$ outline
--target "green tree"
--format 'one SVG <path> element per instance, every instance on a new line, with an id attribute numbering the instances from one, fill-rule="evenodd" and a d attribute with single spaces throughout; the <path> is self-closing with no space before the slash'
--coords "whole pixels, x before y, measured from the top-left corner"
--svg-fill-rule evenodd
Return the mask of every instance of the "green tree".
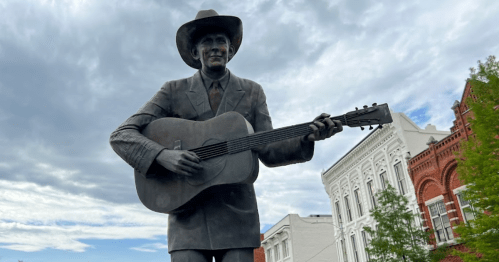
<path id="1" fill-rule="evenodd" d="M 364 227 L 364 230 L 370 234 L 371 238 L 370 245 L 366 249 L 370 257 L 370 261 L 375 262 L 421 261 L 422 262 L 431 261 L 430 254 L 425 247 L 428 243 L 430 233 L 423 231 L 415 222 L 415 218 L 420 214 L 414 214 L 407 209 L 408 200 L 405 196 L 399 195 L 391 185 L 388 185 L 387 189 L 381 191 L 376 194 L 379 204 L 371 211 L 371 215 L 378 224 L 375 230 L 370 227 Z"/>
<path id="2" fill-rule="evenodd" d="M 462 252 L 455 250 L 454 254 L 460 256 L 465 262 L 476 261 L 499 261 L 499 127 L 499 63 L 494 56 L 490 56 L 485 63 L 478 61 L 478 70 L 471 68 L 471 76 L 468 80 L 476 98 L 467 98 L 466 103 L 472 111 L 474 116 L 470 121 L 472 130 L 474 135 L 469 137 L 468 141 L 462 141 L 460 153 L 456 153 L 458 165 L 457 172 L 461 181 L 468 187 L 464 196 L 474 208 L 467 212 L 474 212 L 475 218 L 467 223 L 461 223 L 455 231 L 461 237 L 457 240 L 466 246 L 470 252 Z"/>

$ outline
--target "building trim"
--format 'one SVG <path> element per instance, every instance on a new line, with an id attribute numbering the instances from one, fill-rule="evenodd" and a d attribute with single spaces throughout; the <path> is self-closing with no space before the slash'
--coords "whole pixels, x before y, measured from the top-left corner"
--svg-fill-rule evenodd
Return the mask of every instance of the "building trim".
<path id="1" fill-rule="evenodd" d="M 444 196 L 443 195 L 439 195 L 439 196 L 433 198 L 429 200 L 425 201 L 425 205 L 428 206 L 434 203 L 444 199 Z"/>
<path id="2" fill-rule="evenodd" d="M 457 188 L 453 189 L 453 192 L 455 195 L 461 193 L 461 192 L 466 190 L 466 185 L 462 185 L 464 186 L 461 186 Z"/>

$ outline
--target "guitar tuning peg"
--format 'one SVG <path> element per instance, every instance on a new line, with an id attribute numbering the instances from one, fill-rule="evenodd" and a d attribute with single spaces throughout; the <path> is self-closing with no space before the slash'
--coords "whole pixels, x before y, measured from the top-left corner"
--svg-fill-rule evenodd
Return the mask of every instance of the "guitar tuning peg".
<path id="1" fill-rule="evenodd" d="M 373 128 L 374 127 L 370 126 L 369 130 L 372 130 Z"/>
<path id="2" fill-rule="evenodd" d="M 383 127 L 380 123 L 378 127 L 380 128 L 378 129 L 380 129 L 384 128 Z"/>
<path id="3" fill-rule="evenodd" d="M 366 109 L 369 107 L 366 105 L 364 105 L 363 108 Z"/>
<path id="4" fill-rule="evenodd" d="M 366 128 L 363 127 L 360 127 L 362 131 Z"/>
<path id="5" fill-rule="evenodd" d="M 378 105 L 376 104 L 378 103 L 373 103 L 372 105 L 373 107 Z"/>
<path id="6" fill-rule="evenodd" d="M 358 110 L 358 107 L 355 107 L 356 111 Z"/>

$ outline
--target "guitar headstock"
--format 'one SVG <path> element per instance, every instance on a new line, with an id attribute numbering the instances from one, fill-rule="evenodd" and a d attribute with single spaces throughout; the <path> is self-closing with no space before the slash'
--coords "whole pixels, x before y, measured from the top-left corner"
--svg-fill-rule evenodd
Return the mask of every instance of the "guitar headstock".
<path id="1" fill-rule="evenodd" d="M 373 129 L 372 125 L 378 125 L 381 127 L 382 124 L 390 123 L 393 122 L 388 106 L 385 102 L 385 104 L 378 105 L 374 103 L 371 108 L 366 105 L 361 109 L 356 108 L 356 110 L 349 112 L 344 115 L 345 121 L 344 125 L 347 125 L 351 127 L 355 127 L 360 126 L 363 131 L 365 126 L 370 126 L 370 130 Z"/>

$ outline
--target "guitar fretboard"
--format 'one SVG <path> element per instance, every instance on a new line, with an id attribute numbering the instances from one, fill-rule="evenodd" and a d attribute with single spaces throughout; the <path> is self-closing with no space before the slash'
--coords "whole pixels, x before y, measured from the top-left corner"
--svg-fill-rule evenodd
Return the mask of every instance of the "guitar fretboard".
<path id="1" fill-rule="evenodd" d="M 263 145 L 288 139 L 307 135 L 312 133 L 314 131 L 310 127 L 311 122 L 306 123 L 280 128 L 262 132 L 255 133 L 250 135 L 232 140 L 209 145 L 194 149 L 188 150 L 195 153 L 203 160 L 227 154 L 233 154 L 252 149 L 257 147 Z M 334 117 L 329 118 L 332 120 L 337 120 L 341 121 L 342 125 L 347 125 L 347 119 L 345 115 Z"/>

